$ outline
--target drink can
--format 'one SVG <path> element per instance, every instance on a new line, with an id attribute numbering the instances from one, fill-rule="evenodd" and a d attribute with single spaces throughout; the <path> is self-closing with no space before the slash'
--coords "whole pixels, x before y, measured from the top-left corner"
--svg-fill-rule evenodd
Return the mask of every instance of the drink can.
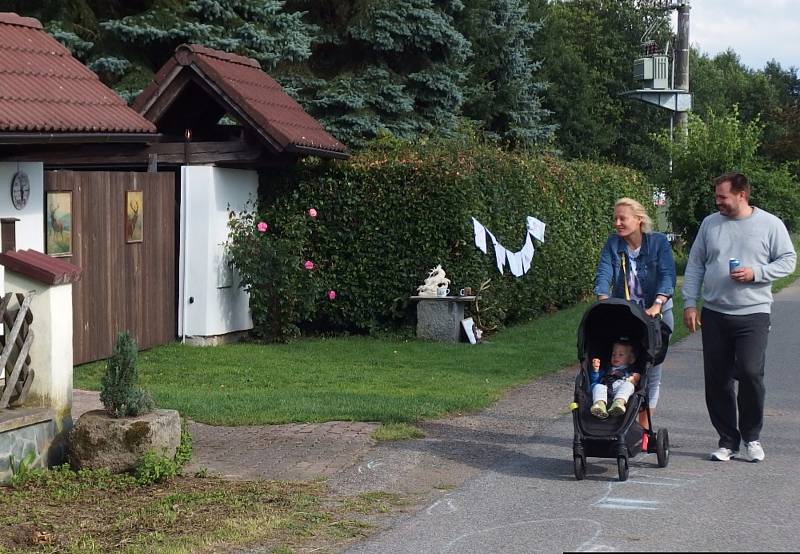
<path id="1" fill-rule="evenodd" d="M 735 258 L 730 258 L 729 261 L 729 272 L 732 272 L 741 265 L 741 261 L 739 259 Z"/>

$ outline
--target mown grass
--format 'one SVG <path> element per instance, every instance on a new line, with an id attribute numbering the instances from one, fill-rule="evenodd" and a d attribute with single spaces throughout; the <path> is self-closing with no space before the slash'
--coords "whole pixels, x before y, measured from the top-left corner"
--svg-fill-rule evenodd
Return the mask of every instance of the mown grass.
<path id="1" fill-rule="evenodd" d="M 586 305 L 579 305 L 506 330 L 478 345 L 437 343 L 387 338 L 351 337 L 300 340 L 286 345 L 237 344 L 208 348 L 199 348 L 176 344 L 155 348 L 139 354 L 140 384 L 150 391 L 160 407 L 177 409 L 184 417 L 210 424 L 232 425 L 341 420 L 408 422 L 449 413 L 475 410 L 489 405 L 508 388 L 575 362 L 577 325 Z M 103 362 L 77 366 L 74 378 L 75 387 L 97 390 L 104 368 Z"/>

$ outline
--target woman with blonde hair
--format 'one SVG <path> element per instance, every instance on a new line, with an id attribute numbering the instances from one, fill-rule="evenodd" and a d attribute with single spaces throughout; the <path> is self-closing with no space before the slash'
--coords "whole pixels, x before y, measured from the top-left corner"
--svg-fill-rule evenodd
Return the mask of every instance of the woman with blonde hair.
<path id="1" fill-rule="evenodd" d="M 652 232 L 652 221 L 641 203 L 628 197 L 617 200 L 614 209 L 614 227 L 617 232 L 609 236 L 601 252 L 596 272 L 594 292 L 600 302 L 610 297 L 626 299 L 626 288 L 630 300 L 639 304 L 650 317 L 662 317 L 665 324 L 672 330 L 674 325 L 672 298 L 676 282 L 676 273 L 672 250 L 665 234 Z M 649 404 L 652 414 L 659 400 L 662 368 L 660 363 L 649 370 L 647 391 Z M 640 423 L 644 429 L 648 427 L 647 416 L 643 411 L 640 415 Z M 627 284 L 621 270 L 621 256 L 625 257 Z"/>

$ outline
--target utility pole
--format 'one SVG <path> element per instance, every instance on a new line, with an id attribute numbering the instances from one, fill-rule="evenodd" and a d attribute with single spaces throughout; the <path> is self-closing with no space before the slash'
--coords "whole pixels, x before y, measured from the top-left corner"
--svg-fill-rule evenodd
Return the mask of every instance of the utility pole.
<path id="1" fill-rule="evenodd" d="M 676 81 L 673 85 L 675 89 L 684 91 L 688 93 L 689 89 L 689 28 L 690 0 L 678 0 L 677 7 L 678 16 L 677 21 L 677 34 L 675 48 L 675 77 Z M 678 111 L 673 114 L 673 119 L 676 127 L 686 133 L 688 133 L 688 112 L 684 111 Z"/>

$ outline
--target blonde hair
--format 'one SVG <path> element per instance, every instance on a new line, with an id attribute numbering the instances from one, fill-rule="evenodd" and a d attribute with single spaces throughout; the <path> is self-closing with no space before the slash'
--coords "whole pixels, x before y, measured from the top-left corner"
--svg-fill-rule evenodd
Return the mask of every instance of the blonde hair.
<path id="1" fill-rule="evenodd" d="M 631 198 L 625 197 L 617 200 L 615 204 L 615 209 L 620 206 L 624 206 L 629 207 L 632 211 L 634 216 L 641 219 L 640 229 L 643 233 L 652 231 L 652 221 L 642 204 Z"/>

